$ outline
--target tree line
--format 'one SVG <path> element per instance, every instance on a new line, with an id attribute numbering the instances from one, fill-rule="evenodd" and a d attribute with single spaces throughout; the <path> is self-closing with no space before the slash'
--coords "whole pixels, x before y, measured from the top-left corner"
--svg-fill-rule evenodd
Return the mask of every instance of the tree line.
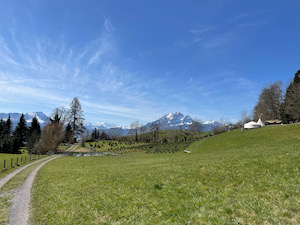
<path id="1" fill-rule="evenodd" d="M 39 123 L 36 117 L 33 118 L 30 127 L 27 127 L 26 122 L 24 118 L 24 115 L 22 114 L 16 127 L 14 131 L 12 131 L 12 122 L 10 116 L 10 114 L 6 121 L 1 118 L 0 121 L 0 152 L 3 153 L 20 153 L 19 151 L 21 147 L 27 146 L 28 150 L 32 150 L 34 146 L 40 138 L 41 134 L 41 128 Z"/>
<path id="2" fill-rule="evenodd" d="M 291 81 L 285 90 L 283 86 L 283 82 L 279 81 L 274 82 L 270 84 L 268 84 L 262 89 L 258 99 L 258 101 L 254 108 L 253 112 L 253 116 L 255 120 L 260 118 L 264 121 L 273 120 L 279 120 L 283 123 L 291 123 L 300 122 L 300 70 L 298 70 L 294 76 L 293 80 Z"/>
<path id="3" fill-rule="evenodd" d="M 79 101 L 76 97 L 72 100 L 69 111 L 63 107 L 56 108 L 50 117 L 50 123 L 46 124 L 42 130 L 39 121 L 35 116 L 32 120 L 31 126 L 27 127 L 23 113 L 14 131 L 12 131 L 12 123 L 10 115 L 6 121 L 1 118 L 0 121 L 0 153 L 20 153 L 20 147 L 26 147 L 30 154 L 45 154 L 51 151 L 54 151 L 59 144 L 63 142 L 68 143 L 76 142 L 85 129 L 83 122 L 84 122 L 83 112 Z"/>

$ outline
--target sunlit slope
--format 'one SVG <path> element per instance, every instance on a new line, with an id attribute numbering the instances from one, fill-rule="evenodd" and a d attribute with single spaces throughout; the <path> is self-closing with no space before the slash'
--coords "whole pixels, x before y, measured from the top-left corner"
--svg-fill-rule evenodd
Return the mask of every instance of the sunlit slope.
<path id="1" fill-rule="evenodd" d="M 201 159 L 222 158 L 231 158 L 256 157 L 261 157 L 269 155 L 273 155 L 286 153 L 288 154 L 300 150 L 300 127 L 299 123 L 294 125 L 274 126 L 264 127 L 259 129 L 245 130 L 244 131 L 236 130 L 217 135 L 205 140 L 200 143 L 193 143 L 190 148 L 194 154 L 201 155 Z"/>
<path id="2" fill-rule="evenodd" d="M 173 154 L 168 153 L 158 154 L 135 154 L 112 157 L 62 157 L 45 165 L 40 171 L 36 179 L 33 191 L 32 209 L 34 213 L 33 224 L 203 224 L 300 224 L 300 136 L 300 125 L 291 125 L 287 126 L 268 127 L 255 130 L 243 131 L 233 131 L 214 136 L 201 142 L 196 142 L 190 146 L 191 154 L 180 152 Z"/>

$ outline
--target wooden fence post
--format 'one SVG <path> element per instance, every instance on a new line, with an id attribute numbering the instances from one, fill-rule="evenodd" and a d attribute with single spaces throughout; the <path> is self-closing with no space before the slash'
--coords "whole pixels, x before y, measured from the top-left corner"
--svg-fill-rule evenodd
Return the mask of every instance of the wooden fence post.
<path id="1" fill-rule="evenodd" d="M 4 160 L 4 169 L 5 171 L 6 161 L 6 160 Z"/>
<path id="2" fill-rule="evenodd" d="M 13 168 L 13 157 L 11 160 L 11 168 Z"/>

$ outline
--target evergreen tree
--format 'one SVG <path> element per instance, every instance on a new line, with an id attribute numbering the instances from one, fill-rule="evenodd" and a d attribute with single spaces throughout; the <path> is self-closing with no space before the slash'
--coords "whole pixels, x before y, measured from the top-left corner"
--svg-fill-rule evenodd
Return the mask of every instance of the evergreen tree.
<path id="1" fill-rule="evenodd" d="M 291 82 L 286 91 L 286 93 L 285 97 L 282 111 L 283 117 L 285 120 L 285 122 L 296 122 L 300 121 L 300 70 L 298 70 L 294 77 L 293 81 Z"/>
<path id="2" fill-rule="evenodd" d="M 35 117 L 32 119 L 31 126 L 29 129 L 28 136 L 28 144 L 27 146 L 29 150 L 32 150 L 34 146 L 39 140 L 41 136 L 41 130 L 40 123 L 39 123 L 37 118 Z"/>
<path id="3" fill-rule="evenodd" d="M 3 119 L 1 117 L 0 122 L 0 152 L 4 152 L 4 145 L 3 147 L 4 143 L 4 131 L 5 123 Z"/>
<path id="4" fill-rule="evenodd" d="M 11 153 L 13 152 L 12 145 L 12 138 L 11 136 L 12 132 L 11 130 L 12 124 L 10 116 L 10 114 L 8 118 L 5 122 L 2 118 L 0 121 L 0 152 L 7 153 Z"/>
<path id="5" fill-rule="evenodd" d="M 5 129 L 5 122 L 1 117 L 0 122 L 0 140 L 2 140 L 4 138 L 5 132 L 4 133 Z"/>
<path id="6" fill-rule="evenodd" d="M 95 140 L 99 139 L 100 135 L 100 133 L 98 129 L 96 128 L 94 128 L 91 135 L 92 140 Z"/>
<path id="7" fill-rule="evenodd" d="M 28 130 L 25 119 L 24 120 L 24 115 L 22 114 L 16 128 L 15 127 L 14 136 L 16 138 L 18 143 L 20 147 L 22 147 L 24 146 L 26 142 L 26 138 L 27 136 Z"/>
<path id="8" fill-rule="evenodd" d="M 107 133 L 103 130 L 99 138 L 102 139 L 107 139 L 108 137 Z"/>
<path id="9" fill-rule="evenodd" d="M 6 136 L 11 137 L 12 133 L 12 123 L 11 118 L 9 113 L 9 116 L 5 123 L 4 134 Z"/>
<path id="10" fill-rule="evenodd" d="M 70 123 L 69 122 L 65 128 L 65 135 L 64 142 L 69 143 L 73 141 L 73 136 L 72 127 Z"/>
<path id="11" fill-rule="evenodd" d="M 72 101 L 70 108 L 70 117 L 69 117 L 72 128 L 72 132 L 73 131 L 75 136 L 77 137 L 84 132 L 85 128 L 83 123 L 84 119 L 83 117 L 83 113 L 80 102 L 79 102 L 78 98 L 75 97 Z"/>

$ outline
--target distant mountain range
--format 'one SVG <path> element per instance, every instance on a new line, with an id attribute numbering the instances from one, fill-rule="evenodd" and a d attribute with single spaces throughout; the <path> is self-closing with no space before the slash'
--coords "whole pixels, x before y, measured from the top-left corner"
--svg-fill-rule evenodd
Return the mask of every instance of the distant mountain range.
<path id="1" fill-rule="evenodd" d="M 83 125 L 87 128 L 85 129 L 92 130 L 95 128 L 102 130 L 103 129 L 119 128 L 121 128 L 121 126 L 118 126 L 112 123 L 100 122 L 93 123 L 87 122 Z"/>
<path id="2" fill-rule="evenodd" d="M 188 130 L 190 125 L 191 125 L 194 120 L 189 116 L 187 115 L 183 115 L 182 113 L 178 112 L 174 113 L 170 113 L 165 115 L 159 119 L 157 120 L 146 124 L 146 127 L 149 129 L 152 123 L 153 124 L 159 124 L 160 129 L 163 130 L 178 130 L 181 125 L 181 127 L 182 130 Z M 211 121 L 213 122 L 206 122 L 202 123 L 202 127 L 203 131 L 211 131 L 213 126 L 220 126 L 220 123 L 216 121 Z"/>
<path id="3" fill-rule="evenodd" d="M 42 112 L 33 112 L 31 113 L 24 113 L 24 118 L 26 122 L 27 126 L 30 126 L 33 118 L 36 117 L 38 120 L 42 128 L 45 124 L 46 124 L 50 122 L 50 120 L 48 116 L 47 116 Z M 5 120 L 8 119 L 9 115 L 10 115 L 12 123 L 13 130 L 16 127 L 20 119 L 21 115 L 21 113 L 0 113 L 0 120 L 1 118 Z"/>
<path id="4" fill-rule="evenodd" d="M 188 130 L 189 126 L 192 124 L 193 120 L 190 116 L 184 115 L 179 112 L 171 113 L 167 114 L 155 121 L 147 123 L 145 126 L 150 129 L 151 124 L 159 124 L 161 130 L 176 130 L 181 126 L 182 130 Z M 41 125 L 41 127 L 50 122 L 49 117 L 42 112 L 34 112 L 30 113 L 24 113 L 24 117 L 28 126 L 30 126 L 33 117 L 36 117 Z M 86 129 L 91 131 L 95 128 L 102 130 L 108 130 L 112 128 L 120 128 L 122 127 L 111 123 L 101 122 L 94 123 L 86 122 L 85 125 Z M 13 129 L 15 128 L 21 116 L 21 113 L 0 113 L 0 118 L 7 119 L 10 114 L 13 125 Z M 203 131 L 211 131 L 213 126 L 220 126 L 220 123 L 216 121 L 206 122 L 202 123 Z M 124 135 L 130 130 L 128 128 L 124 128 Z"/>

